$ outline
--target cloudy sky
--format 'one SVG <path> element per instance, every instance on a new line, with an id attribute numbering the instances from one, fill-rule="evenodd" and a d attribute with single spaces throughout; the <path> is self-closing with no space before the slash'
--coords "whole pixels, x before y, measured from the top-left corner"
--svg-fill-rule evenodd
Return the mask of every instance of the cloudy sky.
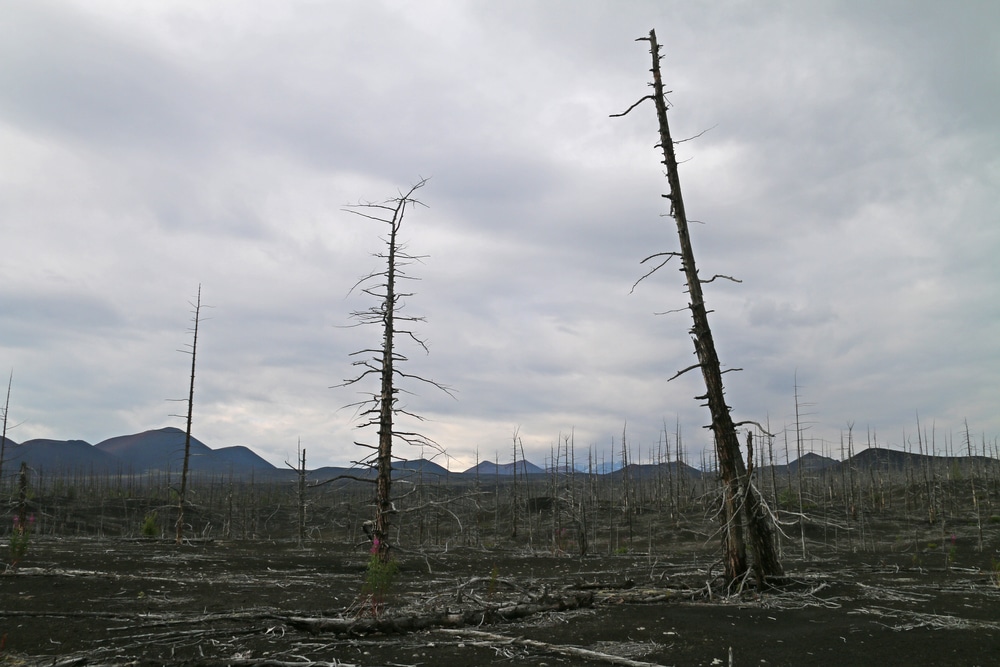
<path id="1" fill-rule="evenodd" d="M 349 289 L 376 268 L 382 228 L 343 211 L 346 204 L 384 200 L 430 177 L 403 229 L 411 254 L 426 255 L 405 314 L 428 318 L 419 330 L 431 353 L 408 347 L 409 370 L 454 388 L 456 399 L 419 385 L 405 405 L 429 418 L 421 429 L 448 451 L 440 462 L 461 470 L 480 458 L 507 460 L 515 429 L 530 460 L 543 464 L 555 443 L 572 433 L 578 459 L 618 444 L 624 427 L 635 458 L 646 458 L 679 422 L 688 459 L 697 466 L 708 441 L 700 375 L 669 376 L 694 362 L 687 312 L 656 315 L 686 306 L 681 275 L 672 264 L 631 291 L 647 254 L 677 249 L 676 233 L 666 212 L 654 110 L 648 102 L 623 118 L 609 119 L 648 92 L 650 56 L 641 37 L 657 29 L 675 139 L 700 136 L 679 145 L 682 183 L 700 269 L 741 278 L 705 287 L 722 363 L 745 370 L 724 376 L 736 419 L 767 420 L 779 435 L 794 422 L 796 382 L 810 448 L 835 454 L 849 422 L 862 442 L 872 430 L 882 445 L 916 447 L 917 418 L 941 449 L 962 444 L 965 419 L 977 442 L 996 444 L 1000 429 L 1000 5 L 994 2 L 623 2 L 514 0 L 499 2 L 12 0 L 0 17 L 0 370 L 13 373 L 9 437 L 100 440 L 153 428 L 180 426 L 188 382 L 191 305 L 200 283 L 206 308 L 199 341 L 194 434 L 211 447 L 246 444 L 279 466 L 305 446 L 310 467 L 345 463 L 359 456 L 353 411 L 357 388 L 330 388 L 353 375 L 351 351 L 377 344 L 379 332 L 350 327 L 349 313 L 370 304 Z"/>

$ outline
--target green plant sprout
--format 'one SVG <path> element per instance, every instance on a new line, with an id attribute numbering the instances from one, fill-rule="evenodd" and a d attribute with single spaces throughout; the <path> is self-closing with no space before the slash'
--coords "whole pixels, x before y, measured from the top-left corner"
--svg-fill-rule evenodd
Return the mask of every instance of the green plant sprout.
<path id="1" fill-rule="evenodd" d="M 157 512 L 155 510 L 146 514 L 140 527 L 140 532 L 142 536 L 152 538 L 156 537 L 160 534 L 160 530 L 158 522 Z"/>
<path id="2" fill-rule="evenodd" d="M 22 521 L 19 516 L 14 517 L 9 549 L 10 553 L 10 559 L 7 567 L 7 571 L 13 572 L 27 553 L 31 537 L 31 533 L 35 523 L 35 516 L 32 514 L 26 521 Z"/>
<path id="3" fill-rule="evenodd" d="M 398 565 L 394 559 L 384 560 L 379 555 L 379 542 L 376 538 L 371 549 L 366 571 L 365 583 L 362 588 L 362 615 L 366 610 L 375 618 L 380 617 L 384 611 L 387 598 L 398 573 Z"/>

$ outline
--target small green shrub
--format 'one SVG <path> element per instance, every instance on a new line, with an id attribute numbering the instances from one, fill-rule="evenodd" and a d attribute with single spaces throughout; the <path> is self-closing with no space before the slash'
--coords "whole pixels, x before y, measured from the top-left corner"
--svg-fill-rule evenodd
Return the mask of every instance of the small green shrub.
<path id="1" fill-rule="evenodd" d="M 23 558 L 27 553 L 33 528 L 35 523 L 35 517 L 33 514 L 22 522 L 17 515 L 13 519 L 13 527 L 9 543 L 10 557 L 7 569 L 9 571 L 15 571 Z"/>
<path id="2" fill-rule="evenodd" d="M 1000 515 L 991 515 L 989 518 L 989 523 L 994 524 L 1000 524 Z"/>
<path id="3" fill-rule="evenodd" d="M 146 514 L 140 528 L 141 535 L 145 537 L 157 537 L 160 533 L 160 529 L 158 521 L 157 513 L 155 510 Z"/>
<path id="4" fill-rule="evenodd" d="M 362 597 L 367 609 L 373 617 L 378 618 L 382 613 L 398 572 L 398 563 L 393 559 L 383 560 L 379 553 L 379 543 L 376 539 L 371 550 L 366 570 L 365 582 L 362 588 Z"/>

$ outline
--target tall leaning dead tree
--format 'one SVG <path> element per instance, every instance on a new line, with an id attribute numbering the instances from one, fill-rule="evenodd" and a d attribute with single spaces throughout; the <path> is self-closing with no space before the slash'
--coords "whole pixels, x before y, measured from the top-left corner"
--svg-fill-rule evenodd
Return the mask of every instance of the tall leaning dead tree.
<path id="1" fill-rule="evenodd" d="M 748 464 L 743 460 L 736 427 L 750 422 L 734 423 L 724 396 L 723 373 L 709 324 L 702 286 L 719 278 L 735 279 L 718 274 L 705 281 L 699 277 L 691 242 L 675 152 L 667 117 L 667 104 L 660 71 L 660 48 L 656 40 L 655 30 L 651 30 L 648 36 L 635 41 L 649 41 L 652 59 L 653 93 L 642 98 L 616 117 L 624 116 L 648 99 L 654 101 L 659 127 L 659 146 L 662 150 L 670 192 L 663 196 L 670 201 L 670 213 L 675 221 L 680 244 L 680 252 L 657 253 L 644 259 L 643 263 L 652 260 L 659 263 L 641 278 L 637 284 L 664 266 L 674 257 L 680 258 L 688 290 L 693 326 L 690 330 L 698 363 L 679 371 L 671 380 L 691 370 L 701 369 L 707 392 L 695 399 L 706 401 L 713 421 L 709 427 L 713 432 L 723 490 L 723 501 L 720 515 L 725 579 L 729 587 L 741 585 L 749 573 L 744 527 L 744 521 L 754 559 L 753 568 L 759 585 L 765 586 L 768 577 L 780 576 L 783 572 L 776 554 L 772 516 L 758 490 L 753 486 L 750 474 L 753 464 L 751 434 L 747 438 Z"/>
<path id="2" fill-rule="evenodd" d="M 426 179 L 421 179 L 405 193 L 381 203 L 364 203 L 345 209 L 350 213 L 386 225 L 385 250 L 374 255 L 383 262 L 383 268 L 366 275 L 352 287 L 351 292 L 359 290 L 376 301 L 368 309 L 352 312 L 351 317 L 360 325 L 377 326 L 381 332 L 381 346 L 356 351 L 350 356 L 359 357 L 352 365 L 360 371 L 358 375 L 343 382 L 339 387 L 354 385 L 370 377 L 377 378 L 379 390 L 368 398 L 350 405 L 357 408 L 361 417 L 359 428 L 376 427 L 378 440 L 377 446 L 359 442 L 354 444 L 374 452 L 355 463 L 376 470 L 375 518 L 371 531 L 373 548 L 382 562 L 389 561 L 388 529 L 393 508 L 391 492 L 392 449 L 395 439 L 407 444 L 440 448 L 437 444 L 420 433 L 397 429 L 395 418 L 400 415 L 422 421 L 422 417 L 409 411 L 399 402 L 400 382 L 413 381 L 428 384 L 451 395 L 451 391 L 445 386 L 417 375 L 404 372 L 400 365 L 408 360 L 397 348 L 398 339 L 406 339 L 428 352 L 426 344 L 410 327 L 414 323 L 425 321 L 423 317 L 408 316 L 403 313 L 405 300 L 414 294 L 400 289 L 402 282 L 416 279 L 404 272 L 406 267 L 425 258 L 407 253 L 405 244 L 400 240 L 400 231 L 405 215 L 411 207 L 424 204 L 413 197 L 414 193 L 426 184 Z"/>
<path id="3" fill-rule="evenodd" d="M 199 285 L 195 304 L 192 304 L 193 310 L 193 335 L 189 353 L 191 357 L 190 381 L 188 398 L 186 399 L 187 405 L 185 439 L 180 488 L 178 494 L 178 516 L 175 526 L 175 540 L 178 545 L 182 544 L 184 521 L 184 514 L 189 471 L 191 434 L 192 430 L 193 404 L 195 381 L 196 360 L 199 326 L 201 315 L 201 285 Z"/>

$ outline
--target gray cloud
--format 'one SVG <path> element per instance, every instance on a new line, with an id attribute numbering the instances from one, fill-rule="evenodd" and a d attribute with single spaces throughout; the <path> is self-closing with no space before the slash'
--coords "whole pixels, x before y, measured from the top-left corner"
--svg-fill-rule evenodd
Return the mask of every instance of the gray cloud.
<path id="1" fill-rule="evenodd" d="M 459 467 L 506 450 L 517 427 L 530 458 L 542 463 L 557 439 L 572 433 L 579 447 L 607 448 L 623 431 L 644 455 L 679 419 L 692 461 L 708 443 L 697 375 L 666 379 L 693 362 L 686 313 L 654 314 L 685 308 L 682 280 L 671 263 L 629 292 L 646 268 L 638 260 L 677 244 L 665 211 L 652 108 L 609 119 L 647 92 L 647 46 L 633 41 L 655 27 L 663 44 L 674 134 L 693 139 L 680 145 L 682 179 L 702 273 L 735 275 L 743 284 L 716 281 L 706 290 L 722 359 L 743 372 L 727 375 L 729 398 L 740 418 L 769 419 L 776 430 L 791 422 L 795 381 L 810 409 L 815 449 L 837 442 L 848 421 L 878 430 L 880 442 L 901 444 L 920 421 L 952 434 L 969 425 L 992 442 L 997 432 L 1000 228 L 993 212 L 998 181 L 996 8 L 989 2 L 944 8 L 933 3 L 819 3 L 776 5 L 639 2 L 612 7 L 596 2 L 389 5 L 385 3 L 108 3 L 15 2 L 0 25 L 0 210 L 11 252 L 0 266 L 0 362 L 14 368 L 13 437 L 102 438 L 169 424 L 186 387 L 189 302 L 201 282 L 209 308 L 203 330 L 195 420 L 197 436 L 213 445 L 247 444 L 279 464 L 301 439 L 316 465 L 353 459 L 352 389 L 330 389 L 352 373 L 349 352 L 370 345 L 376 333 L 348 327 L 348 312 L 368 304 L 348 288 L 375 267 L 381 229 L 342 211 L 347 204 L 390 197 L 422 176 L 432 177 L 404 230 L 419 263 L 409 312 L 421 316 L 430 354 L 409 348 L 411 370 L 456 388 L 458 400 L 420 386 L 408 401 Z"/>

